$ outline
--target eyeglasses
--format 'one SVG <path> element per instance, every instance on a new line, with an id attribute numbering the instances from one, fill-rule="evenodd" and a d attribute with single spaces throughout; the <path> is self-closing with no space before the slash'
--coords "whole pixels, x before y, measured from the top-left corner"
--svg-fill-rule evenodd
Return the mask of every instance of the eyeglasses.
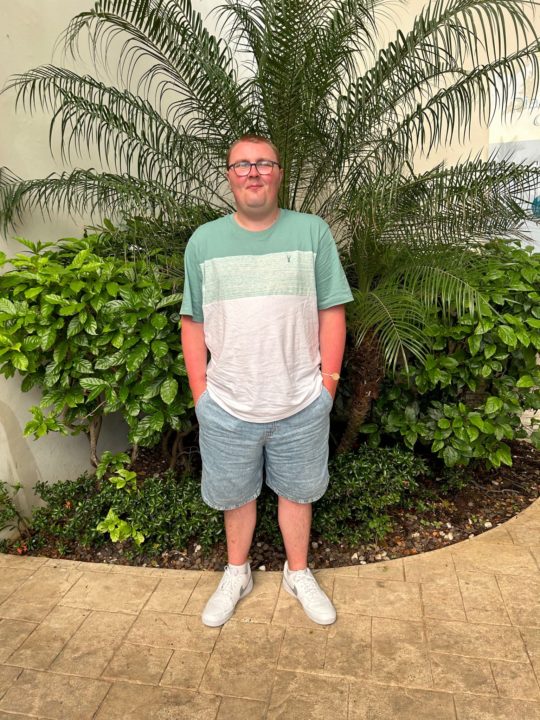
<path id="1" fill-rule="evenodd" d="M 257 171 L 260 175 L 268 175 L 272 173 L 274 165 L 277 165 L 279 169 L 281 167 L 278 162 L 269 160 L 260 160 L 256 162 L 240 161 L 232 164 L 227 167 L 227 170 L 233 169 L 235 173 L 238 177 L 245 177 L 249 175 L 253 166 L 255 166 Z"/>

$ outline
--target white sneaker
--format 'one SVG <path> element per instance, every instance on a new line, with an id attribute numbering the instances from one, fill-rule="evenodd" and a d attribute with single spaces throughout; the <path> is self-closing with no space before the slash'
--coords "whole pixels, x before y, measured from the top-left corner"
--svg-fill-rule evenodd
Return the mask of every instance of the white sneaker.
<path id="1" fill-rule="evenodd" d="M 313 621 L 319 624 L 325 625 L 334 623 L 336 619 L 336 611 L 331 601 L 319 586 L 315 578 L 308 567 L 307 569 L 300 571 L 293 572 L 289 570 L 287 561 L 285 561 L 284 571 L 282 584 L 284 589 L 289 593 L 298 599 L 308 617 Z"/>
<path id="2" fill-rule="evenodd" d="M 253 582 L 249 563 L 247 573 L 232 574 L 228 565 L 225 568 L 223 576 L 216 590 L 207 602 L 202 614 L 202 622 L 206 625 L 212 627 L 218 627 L 224 624 L 233 615 L 236 604 L 241 598 L 246 596 L 253 588 Z"/>

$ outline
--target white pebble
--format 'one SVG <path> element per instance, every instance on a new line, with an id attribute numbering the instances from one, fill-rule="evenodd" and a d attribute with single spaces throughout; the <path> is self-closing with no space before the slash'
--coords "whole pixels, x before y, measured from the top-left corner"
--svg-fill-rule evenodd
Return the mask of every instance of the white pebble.
<path id="1" fill-rule="evenodd" d="M 358 553 L 356 552 L 351 556 L 351 560 L 358 560 Z"/>
<path id="2" fill-rule="evenodd" d="M 201 552 L 199 551 L 203 548 L 202 547 L 201 545 L 196 545 L 194 549 L 194 552 Z"/>
<path id="3" fill-rule="evenodd" d="M 452 533 L 448 533 L 446 537 L 447 537 L 448 540 L 453 540 L 453 535 Z"/>
<path id="4" fill-rule="evenodd" d="M 265 565 L 260 565 L 258 569 L 260 571 L 264 571 L 262 572 L 266 571 L 266 569 Z"/>
<path id="5" fill-rule="evenodd" d="M 486 521 L 484 524 L 484 527 L 490 529 L 488 528 L 492 528 L 492 523 L 490 521 Z"/>
<path id="6" fill-rule="evenodd" d="M 468 535 L 469 539 L 471 539 L 475 537 L 474 533 L 472 533 Z"/>
<path id="7" fill-rule="evenodd" d="M 364 560 L 362 560 L 361 559 L 360 564 L 364 565 L 368 563 Z"/>
<path id="8" fill-rule="evenodd" d="M 317 549 L 318 547 L 318 543 L 314 541 L 311 544 L 311 545 L 313 549 Z"/>
<path id="9" fill-rule="evenodd" d="M 380 554 L 376 554 L 375 556 L 375 560 L 379 560 L 378 561 L 382 560 L 382 555 Z"/>
<path id="10" fill-rule="evenodd" d="M 447 522 L 446 525 L 447 528 L 452 528 L 452 524 L 449 522 Z"/>
<path id="11" fill-rule="evenodd" d="M 416 532 L 412 533 L 410 537 L 412 538 L 416 538 L 420 537 L 420 533 L 419 532 Z"/>

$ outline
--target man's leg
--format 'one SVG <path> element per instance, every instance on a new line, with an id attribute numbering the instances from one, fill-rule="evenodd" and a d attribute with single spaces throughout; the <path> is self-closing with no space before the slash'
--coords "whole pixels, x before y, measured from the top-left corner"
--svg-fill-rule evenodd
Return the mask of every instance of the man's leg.
<path id="1" fill-rule="evenodd" d="M 228 558 L 228 562 L 233 565 L 242 565 L 246 563 L 251 545 L 256 522 L 256 499 L 238 508 L 224 512 L 224 520 L 227 543 Z"/>
<path id="2" fill-rule="evenodd" d="M 307 566 L 307 558 L 312 516 L 312 503 L 303 504 L 294 502 L 283 497 L 279 496 L 278 501 L 278 521 L 283 538 L 288 562 L 288 566 L 291 571 L 304 570 Z"/>
<path id="3" fill-rule="evenodd" d="M 253 584 L 248 557 L 256 521 L 256 500 L 252 500 L 238 508 L 224 511 L 224 519 L 227 543 L 228 557 L 228 564 L 225 569 L 224 574 L 216 590 L 208 601 L 203 611 L 202 620 L 204 624 L 214 627 L 223 625 L 232 615 L 238 601 L 252 590 Z"/>

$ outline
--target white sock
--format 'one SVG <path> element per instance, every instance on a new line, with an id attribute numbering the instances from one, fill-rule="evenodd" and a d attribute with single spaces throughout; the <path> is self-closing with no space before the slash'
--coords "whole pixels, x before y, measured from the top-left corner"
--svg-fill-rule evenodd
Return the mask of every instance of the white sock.
<path id="1" fill-rule="evenodd" d="M 289 574 L 294 576 L 297 573 L 305 573 L 306 569 L 307 571 L 307 566 L 306 568 L 299 570 L 292 570 L 289 568 L 288 567 L 288 572 Z"/>
<path id="2" fill-rule="evenodd" d="M 228 565 L 231 575 L 235 576 L 241 574 L 247 574 L 248 572 L 249 563 L 247 562 L 241 565 L 234 565 L 230 563 Z"/>

